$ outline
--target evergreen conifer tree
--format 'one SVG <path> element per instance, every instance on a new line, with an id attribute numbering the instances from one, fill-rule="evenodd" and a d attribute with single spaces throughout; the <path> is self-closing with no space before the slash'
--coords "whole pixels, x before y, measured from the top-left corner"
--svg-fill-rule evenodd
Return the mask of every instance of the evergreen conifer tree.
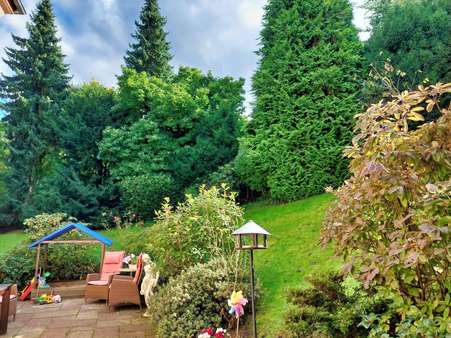
<path id="1" fill-rule="evenodd" d="M 410 90 L 414 89 L 423 82 L 434 84 L 438 82 L 445 83 L 451 81 L 451 2 L 447 0 L 414 0 L 410 1 L 376 0 L 369 0 L 366 5 L 372 14 L 371 20 L 372 28 L 371 36 L 365 44 L 365 58 L 371 70 L 375 69 L 382 76 L 390 78 L 398 91 Z M 383 96 L 387 88 L 382 81 L 370 82 L 365 91 L 366 100 L 370 103 L 378 102 Z M 439 117 L 432 114 L 426 114 L 426 120 L 435 117 Z"/>
<path id="2" fill-rule="evenodd" d="M 258 53 L 260 57 L 259 67 L 253 78 L 253 89 L 256 99 L 253 115 L 249 127 L 249 135 L 241 143 L 240 153 L 236 162 L 240 175 L 253 189 L 269 194 L 272 198 L 280 200 L 291 200 L 322 192 L 326 186 L 339 186 L 347 174 L 347 162 L 341 158 L 343 147 L 350 142 L 352 136 L 353 116 L 361 109 L 357 99 L 361 82 L 361 46 L 356 29 L 352 24 L 352 7 L 348 0 L 270 0 L 265 9 L 264 24 L 261 34 L 261 47 Z"/>
<path id="3" fill-rule="evenodd" d="M 132 36 L 136 41 L 129 45 L 129 50 L 126 52 L 125 61 L 126 66 L 139 72 L 143 71 L 150 75 L 164 78 L 170 75 L 171 69 L 169 63 L 172 58 L 170 51 L 170 46 L 166 39 L 168 34 L 164 31 L 164 26 L 166 22 L 165 18 L 161 16 L 157 0 L 146 0 L 144 5 L 141 11 L 139 21 L 135 21 L 136 31 Z"/>
<path id="4" fill-rule="evenodd" d="M 10 68 L 13 74 L 9 76 L 1 76 L 0 81 L 0 95 L 6 99 L 6 103 L 2 104 L 2 108 L 7 112 L 6 120 L 7 124 L 7 138 L 9 139 L 10 153 L 7 163 L 10 169 L 7 183 L 12 206 L 17 221 L 21 219 L 32 199 L 40 179 L 48 172 L 52 162 L 51 157 L 57 144 L 55 125 L 56 118 L 60 113 L 60 106 L 66 95 L 69 81 L 68 67 L 64 62 L 56 27 L 50 0 L 43 0 L 37 4 L 36 10 L 31 16 L 31 22 L 27 24 L 28 38 L 23 38 L 13 35 L 13 40 L 18 48 L 6 48 L 6 57 L 5 62 Z"/>

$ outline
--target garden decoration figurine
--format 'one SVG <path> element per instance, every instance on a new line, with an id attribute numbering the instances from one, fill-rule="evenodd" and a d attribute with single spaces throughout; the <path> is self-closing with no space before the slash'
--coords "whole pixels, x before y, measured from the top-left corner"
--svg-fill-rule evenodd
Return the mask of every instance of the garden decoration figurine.
<path id="1" fill-rule="evenodd" d="M 260 249 L 266 249 L 268 246 L 268 237 L 270 233 L 264 229 L 258 224 L 251 220 L 245 224 L 240 228 L 232 233 L 235 237 L 236 241 L 235 248 L 238 250 L 250 250 L 250 269 L 251 291 L 251 303 L 253 322 L 252 320 L 253 328 L 253 337 L 257 338 L 256 316 L 255 309 L 255 303 L 254 286 L 255 282 L 254 277 L 253 250 Z"/>
<path id="2" fill-rule="evenodd" d="M 151 260 L 148 254 L 143 254 L 142 258 L 144 265 L 144 277 L 141 286 L 140 294 L 144 296 L 147 309 L 143 316 L 146 317 L 150 317 L 151 315 L 149 312 L 151 299 L 154 294 L 153 290 L 156 286 L 158 282 L 159 277 L 159 273 L 156 268 L 156 264 Z"/>

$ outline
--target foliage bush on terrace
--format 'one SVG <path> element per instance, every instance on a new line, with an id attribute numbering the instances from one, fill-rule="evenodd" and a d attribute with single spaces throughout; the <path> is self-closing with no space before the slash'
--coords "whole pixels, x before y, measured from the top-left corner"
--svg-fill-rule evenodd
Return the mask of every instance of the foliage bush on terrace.
<path id="1" fill-rule="evenodd" d="M 156 221 L 149 233 L 149 242 L 148 249 L 158 266 L 162 275 L 166 277 L 173 276 L 185 269 L 197 263 L 204 263 L 217 256 L 230 255 L 234 250 L 234 246 L 232 232 L 243 223 L 243 209 L 235 203 L 235 193 L 229 191 L 228 187 L 224 185 L 220 188 L 216 187 L 207 188 L 203 186 L 199 188 L 199 194 L 195 196 L 187 194 L 185 201 L 178 204 L 174 209 L 167 198 L 156 215 Z"/>
<path id="2" fill-rule="evenodd" d="M 366 286 L 381 285 L 398 297 L 398 312 L 409 322 L 409 334 L 421 336 L 450 333 L 448 322 L 450 299 L 450 238 L 449 229 L 451 221 L 451 114 L 449 103 L 451 84 L 438 84 L 424 89 L 421 85 L 417 91 L 405 92 L 396 97 L 392 101 L 371 106 L 365 113 L 359 115 L 353 146 L 346 149 L 345 154 L 350 160 L 351 178 L 336 191 L 337 202 L 330 211 L 322 234 L 324 243 L 334 240 L 337 253 L 344 255 L 346 260 L 345 271 L 355 270 Z M 436 121 L 421 124 L 424 119 L 422 113 L 433 111 L 440 116 Z"/>

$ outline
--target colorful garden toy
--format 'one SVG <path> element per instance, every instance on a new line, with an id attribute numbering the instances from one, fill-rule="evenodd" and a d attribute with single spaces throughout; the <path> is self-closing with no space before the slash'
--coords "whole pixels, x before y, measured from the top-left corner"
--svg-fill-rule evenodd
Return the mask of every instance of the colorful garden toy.
<path id="1" fill-rule="evenodd" d="M 50 274 L 49 272 L 45 272 L 43 275 L 39 275 L 38 278 L 38 287 L 41 288 L 49 288 L 49 286 L 47 282 L 47 278 L 51 275 Z"/>
<path id="2" fill-rule="evenodd" d="M 241 291 L 235 292 L 237 291 L 233 291 L 229 300 L 228 299 L 228 304 L 231 308 L 230 307 L 229 313 L 235 315 L 237 319 L 238 318 L 244 314 L 244 307 L 248 302 L 248 300 L 243 296 L 243 292 Z"/>

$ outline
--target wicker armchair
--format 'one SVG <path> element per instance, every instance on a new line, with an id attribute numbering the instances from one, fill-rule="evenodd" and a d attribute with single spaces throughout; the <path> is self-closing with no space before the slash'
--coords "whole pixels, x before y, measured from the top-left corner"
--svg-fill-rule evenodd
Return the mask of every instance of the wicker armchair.
<path id="1" fill-rule="evenodd" d="M 113 276 L 111 284 L 109 288 L 109 292 L 107 302 L 108 308 L 123 304 L 134 304 L 139 305 L 141 310 L 141 301 L 139 289 L 139 284 L 141 279 L 143 267 L 142 254 L 138 256 L 137 269 L 134 277 L 130 276 L 121 276 L 117 275 Z"/>
<path id="2" fill-rule="evenodd" d="M 95 273 L 87 275 L 85 291 L 85 303 L 88 299 L 91 300 L 107 300 L 108 298 L 109 287 L 114 275 L 119 273 L 123 263 L 124 251 L 120 251 L 118 252 L 106 252 L 103 260 L 103 264 L 101 269 L 101 273 Z"/>

